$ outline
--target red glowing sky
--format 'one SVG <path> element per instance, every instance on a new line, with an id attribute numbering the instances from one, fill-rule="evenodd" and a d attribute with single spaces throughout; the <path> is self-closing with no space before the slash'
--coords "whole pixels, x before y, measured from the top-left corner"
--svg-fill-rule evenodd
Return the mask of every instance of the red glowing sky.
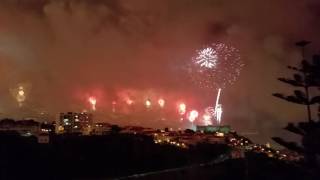
<path id="1" fill-rule="evenodd" d="M 319 15 L 319 2 L 315 0 L 294 1 L 290 0 L 280 0 L 258 1 L 254 0 L 226 1 L 161 0 L 157 1 L 143 0 L 128 1 L 124 0 L 94 1 L 78 1 L 30 0 L 26 1 L 4 0 L 0 3 L 0 112 L 0 117 L 19 117 L 32 116 L 43 111 L 53 115 L 61 111 L 77 111 L 89 108 L 87 97 L 96 96 L 98 111 L 108 110 L 112 101 L 124 101 L 129 95 L 135 101 L 143 101 L 147 98 L 157 99 L 161 97 L 166 99 L 166 104 L 174 106 L 183 101 L 197 108 L 213 103 L 217 92 L 202 90 L 190 83 L 183 67 L 190 59 L 196 49 L 208 43 L 217 41 L 233 43 L 241 52 L 242 59 L 246 65 L 236 83 L 224 90 L 221 99 L 224 106 L 224 117 L 228 123 L 240 131 L 258 131 L 263 140 L 280 132 L 283 125 L 290 121 L 300 120 L 305 117 L 303 109 L 280 101 L 270 96 L 274 92 L 288 92 L 287 87 L 278 82 L 276 78 L 287 74 L 286 65 L 299 62 L 299 53 L 292 44 L 297 40 L 306 39 L 314 41 L 309 50 L 311 54 L 320 46 L 317 40 L 319 29 L 318 21 Z M 20 84 L 25 85 L 27 98 L 24 108 L 19 108 L 11 92 Z M 156 128 L 158 122 L 149 123 Z M 100 121 L 105 116 L 101 111 Z"/>

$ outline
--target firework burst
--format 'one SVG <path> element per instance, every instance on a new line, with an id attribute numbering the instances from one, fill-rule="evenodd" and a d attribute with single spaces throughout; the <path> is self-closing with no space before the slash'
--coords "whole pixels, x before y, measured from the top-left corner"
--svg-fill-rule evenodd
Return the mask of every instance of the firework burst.
<path id="1" fill-rule="evenodd" d="M 145 105 L 147 109 L 151 108 L 151 101 L 152 100 L 148 99 L 145 101 Z"/>
<path id="2" fill-rule="evenodd" d="M 193 82 L 199 86 L 203 88 L 213 89 L 222 88 L 226 86 L 235 82 L 240 74 L 241 69 L 244 65 L 241 60 L 239 50 L 231 46 L 221 43 L 214 43 L 209 46 L 197 51 L 196 55 L 192 59 L 191 63 L 189 63 L 189 74 Z"/>
<path id="3" fill-rule="evenodd" d="M 17 102 L 20 108 L 21 107 L 22 107 L 27 99 L 28 93 L 30 89 L 30 86 L 31 85 L 23 83 L 25 84 L 19 84 L 17 87 L 10 89 L 10 91 L 12 95 Z"/>
<path id="4" fill-rule="evenodd" d="M 198 51 L 198 55 L 199 56 L 195 57 L 195 63 L 200 65 L 200 67 L 211 68 L 213 68 L 217 63 L 218 58 L 217 53 L 215 50 L 210 47 L 208 47 L 206 48 Z"/>
<path id="5" fill-rule="evenodd" d="M 165 100 L 161 98 L 161 99 L 158 100 L 158 103 L 161 108 L 163 108 L 165 105 Z"/>
<path id="6" fill-rule="evenodd" d="M 178 110 L 180 115 L 184 115 L 186 112 L 186 104 L 184 103 L 180 103 L 178 107 Z"/>
<path id="7" fill-rule="evenodd" d="M 193 123 L 198 117 L 199 115 L 198 111 L 194 110 L 193 110 L 189 112 L 188 116 L 188 120 Z"/>

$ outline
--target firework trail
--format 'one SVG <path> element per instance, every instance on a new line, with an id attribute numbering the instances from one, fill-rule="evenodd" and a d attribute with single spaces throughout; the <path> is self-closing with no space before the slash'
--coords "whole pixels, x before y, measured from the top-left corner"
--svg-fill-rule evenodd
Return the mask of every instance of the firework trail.
<path id="1" fill-rule="evenodd" d="M 116 112 L 116 108 L 117 102 L 116 101 L 112 101 L 112 112 L 115 113 Z"/>
<path id="2" fill-rule="evenodd" d="M 218 125 L 219 124 L 221 123 L 222 111 L 222 106 L 223 105 L 219 104 L 219 101 L 221 93 L 221 89 L 219 89 L 218 91 L 215 107 L 215 112 L 214 110 L 215 114 L 215 117 L 217 121 Z"/>

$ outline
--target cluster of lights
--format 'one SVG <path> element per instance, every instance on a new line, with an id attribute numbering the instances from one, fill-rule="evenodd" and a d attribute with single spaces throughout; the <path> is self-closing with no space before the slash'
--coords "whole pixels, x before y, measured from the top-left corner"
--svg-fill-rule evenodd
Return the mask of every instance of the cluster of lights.
<path id="1" fill-rule="evenodd" d="M 275 158 L 281 160 L 288 160 L 289 156 L 288 155 L 277 150 L 272 149 L 270 145 L 271 144 L 264 145 L 256 144 L 252 144 L 252 143 L 248 141 L 248 139 L 241 137 L 234 137 L 229 139 L 229 145 L 233 147 L 236 147 L 241 148 L 247 151 L 252 151 L 256 153 L 259 153 L 264 154 L 271 158 Z M 297 155 L 291 157 L 291 160 L 295 160 L 297 161 L 301 159 L 301 156 Z"/>
<path id="2" fill-rule="evenodd" d="M 171 140 L 170 138 L 166 137 L 163 135 L 154 134 L 154 143 L 157 144 L 167 144 L 182 148 L 187 148 L 186 144 L 184 143 L 179 142 Z"/>
<path id="3" fill-rule="evenodd" d="M 47 129 L 41 128 L 41 132 L 51 132 L 51 129 Z"/>

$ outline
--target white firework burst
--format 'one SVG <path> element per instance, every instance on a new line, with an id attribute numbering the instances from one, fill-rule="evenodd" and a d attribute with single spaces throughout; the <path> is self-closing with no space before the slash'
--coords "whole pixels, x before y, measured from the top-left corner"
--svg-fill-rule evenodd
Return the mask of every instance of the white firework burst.
<path id="1" fill-rule="evenodd" d="M 232 46 L 222 43 L 213 43 L 210 45 L 208 45 L 201 49 L 196 51 L 195 57 L 192 57 L 191 62 L 187 64 L 188 68 L 188 73 L 193 83 L 197 85 L 202 88 L 209 89 L 213 89 L 224 88 L 228 85 L 232 85 L 237 79 L 240 74 L 240 72 L 244 65 L 241 59 L 239 50 Z"/>
<path id="2" fill-rule="evenodd" d="M 198 55 L 195 59 L 195 63 L 200 65 L 202 67 L 210 68 L 210 69 L 216 66 L 218 57 L 217 53 L 213 48 L 209 47 L 206 48 L 202 50 L 198 51 Z"/>

